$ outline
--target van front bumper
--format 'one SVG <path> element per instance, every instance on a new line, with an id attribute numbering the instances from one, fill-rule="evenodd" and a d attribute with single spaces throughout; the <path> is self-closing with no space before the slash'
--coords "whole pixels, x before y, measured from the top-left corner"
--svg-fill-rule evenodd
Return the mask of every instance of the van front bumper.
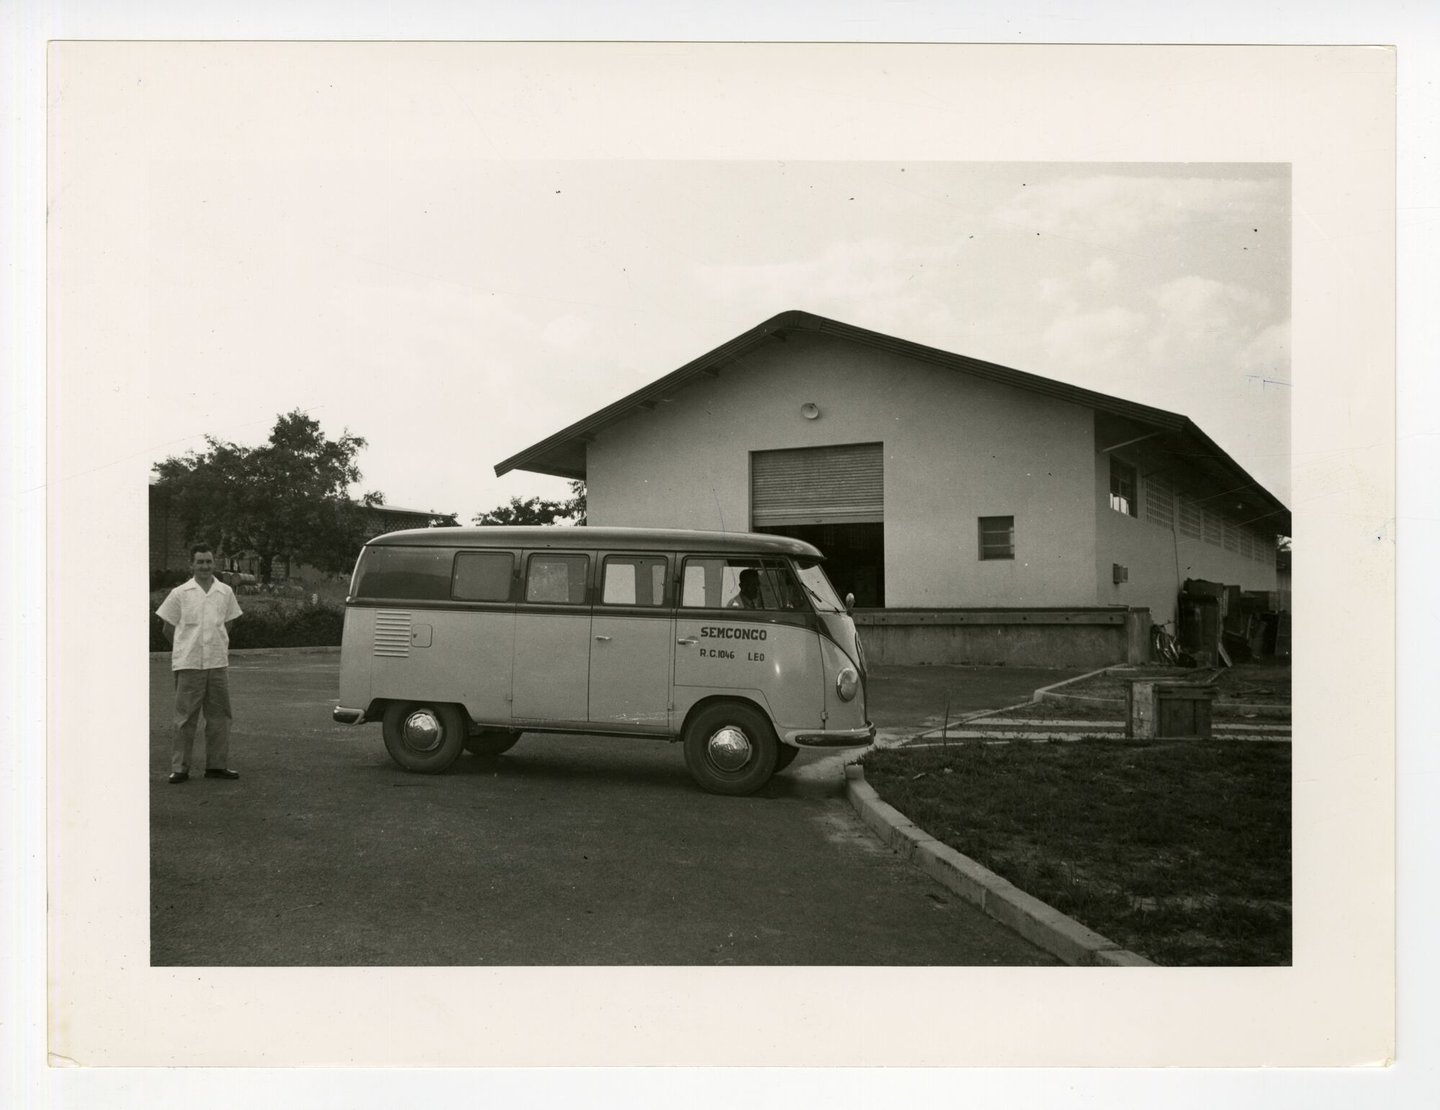
<path id="1" fill-rule="evenodd" d="M 354 724 L 363 723 L 365 719 L 364 710 L 354 709 L 338 706 L 333 709 L 332 716 L 336 722 L 346 724 Z"/>
<path id="2" fill-rule="evenodd" d="M 786 734 L 786 739 L 801 747 L 810 748 L 836 748 L 868 746 L 874 742 L 876 730 L 872 722 L 862 728 L 847 730 L 806 731 L 800 730 Z"/>

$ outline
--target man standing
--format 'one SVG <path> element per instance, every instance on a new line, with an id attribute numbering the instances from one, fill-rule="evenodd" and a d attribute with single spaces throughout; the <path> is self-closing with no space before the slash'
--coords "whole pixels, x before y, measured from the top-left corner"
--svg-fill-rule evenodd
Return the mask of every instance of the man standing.
<path id="1" fill-rule="evenodd" d="M 228 648 L 230 628 L 242 612 L 230 587 L 214 578 L 214 553 L 208 544 L 196 544 L 191 550 L 193 579 L 173 589 L 156 611 L 163 623 L 165 636 L 172 646 L 172 668 L 175 684 L 174 740 L 169 784 L 186 783 L 200 715 L 205 717 L 206 777 L 233 780 L 240 775 L 227 767 L 231 709 L 228 686 Z"/>

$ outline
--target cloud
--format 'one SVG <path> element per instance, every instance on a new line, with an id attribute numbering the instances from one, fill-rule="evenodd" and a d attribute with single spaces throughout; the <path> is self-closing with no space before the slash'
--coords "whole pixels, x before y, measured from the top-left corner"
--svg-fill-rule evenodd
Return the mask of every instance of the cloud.
<path id="1" fill-rule="evenodd" d="M 1112 259 L 1103 256 L 1095 259 L 1084 271 L 1084 275 L 1088 281 L 1098 286 L 1108 286 L 1114 282 L 1119 272 L 1118 266 Z"/>
<path id="2" fill-rule="evenodd" d="M 1261 331 L 1273 323 L 1271 298 L 1241 285 L 1193 275 L 1188 275 L 1166 283 L 1155 290 L 1152 298 L 1156 311 L 1155 329 L 1146 347 L 1155 364 L 1198 365 L 1200 359 L 1219 360 L 1221 365 L 1234 365 L 1241 350 Z"/>
<path id="3" fill-rule="evenodd" d="M 1161 312 L 1167 315 L 1181 318 L 1214 317 L 1247 310 L 1263 313 L 1269 309 L 1268 298 L 1238 285 L 1196 275 L 1186 275 L 1163 284 L 1155 292 L 1154 299 Z"/>
<path id="4" fill-rule="evenodd" d="M 1290 382 L 1290 321 L 1283 322 L 1267 326 L 1254 335 L 1240 350 L 1237 355 L 1238 367 L 1242 372 L 1272 383 Z"/>
<path id="5" fill-rule="evenodd" d="M 1114 305 L 1102 309 L 1074 312 L 1058 317 L 1041 334 L 1041 349 L 1051 365 L 1078 368 L 1112 364 L 1129 356 L 1150 325 L 1150 319 L 1146 314 L 1124 306 Z"/>
<path id="6" fill-rule="evenodd" d="M 1280 182 L 1208 177 L 1138 177 L 1098 173 L 1020 188 L 993 212 L 994 219 L 1030 230 L 1097 244 L 1117 244 L 1141 235 L 1152 235 L 1208 222 L 1237 222 L 1272 210 L 1283 199 Z"/>
<path id="7" fill-rule="evenodd" d="M 1091 288 L 1089 298 L 1063 306 L 1042 329 L 1037 340 L 1037 357 L 1048 370 L 1076 376 L 1098 375 L 1097 382 L 1128 372 L 1153 382 L 1167 379 L 1212 380 L 1216 372 L 1228 377 L 1251 375 L 1288 381 L 1289 369 L 1289 321 L 1275 320 L 1273 299 L 1246 286 L 1188 274 L 1166 282 L 1137 299 L 1105 301 L 1094 296 L 1104 290 Z M 1166 399 L 1150 398 L 1150 402 L 1166 406 Z"/>

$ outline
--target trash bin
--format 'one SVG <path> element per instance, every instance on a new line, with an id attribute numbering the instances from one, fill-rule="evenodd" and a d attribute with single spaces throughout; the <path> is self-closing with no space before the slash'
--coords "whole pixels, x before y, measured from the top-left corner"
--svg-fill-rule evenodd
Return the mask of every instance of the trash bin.
<path id="1" fill-rule="evenodd" d="M 1135 679 L 1130 682 L 1127 693 L 1126 737 L 1141 739 L 1210 739 L 1212 735 L 1212 702 L 1218 692 L 1211 686 L 1150 679 Z"/>
<path id="2" fill-rule="evenodd" d="M 1222 622 L 1220 597 L 1188 592 L 1180 594 L 1178 601 L 1177 641 L 1181 650 L 1191 656 L 1202 666 L 1214 666 L 1218 663 Z"/>

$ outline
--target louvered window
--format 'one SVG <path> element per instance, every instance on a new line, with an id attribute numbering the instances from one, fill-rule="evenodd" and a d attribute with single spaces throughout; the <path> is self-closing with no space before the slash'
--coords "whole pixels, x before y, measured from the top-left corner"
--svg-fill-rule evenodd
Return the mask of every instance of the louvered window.
<path id="1" fill-rule="evenodd" d="M 1198 540 L 1202 538 L 1203 532 L 1203 510 L 1192 498 L 1182 495 L 1179 500 L 1179 529 L 1182 535 Z"/>
<path id="2" fill-rule="evenodd" d="M 1173 529 L 1175 522 L 1173 496 L 1168 483 L 1163 478 L 1156 476 L 1146 476 L 1144 482 L 1146 517 L 1147 521 L 1167 529 Z"/>
<path id="3" fill-rule="evenodd" d="M 978 519 L 979 543 L 979 559 L 985 560 L 1014 558 L 1014 516 L 982 517 Z"/>

